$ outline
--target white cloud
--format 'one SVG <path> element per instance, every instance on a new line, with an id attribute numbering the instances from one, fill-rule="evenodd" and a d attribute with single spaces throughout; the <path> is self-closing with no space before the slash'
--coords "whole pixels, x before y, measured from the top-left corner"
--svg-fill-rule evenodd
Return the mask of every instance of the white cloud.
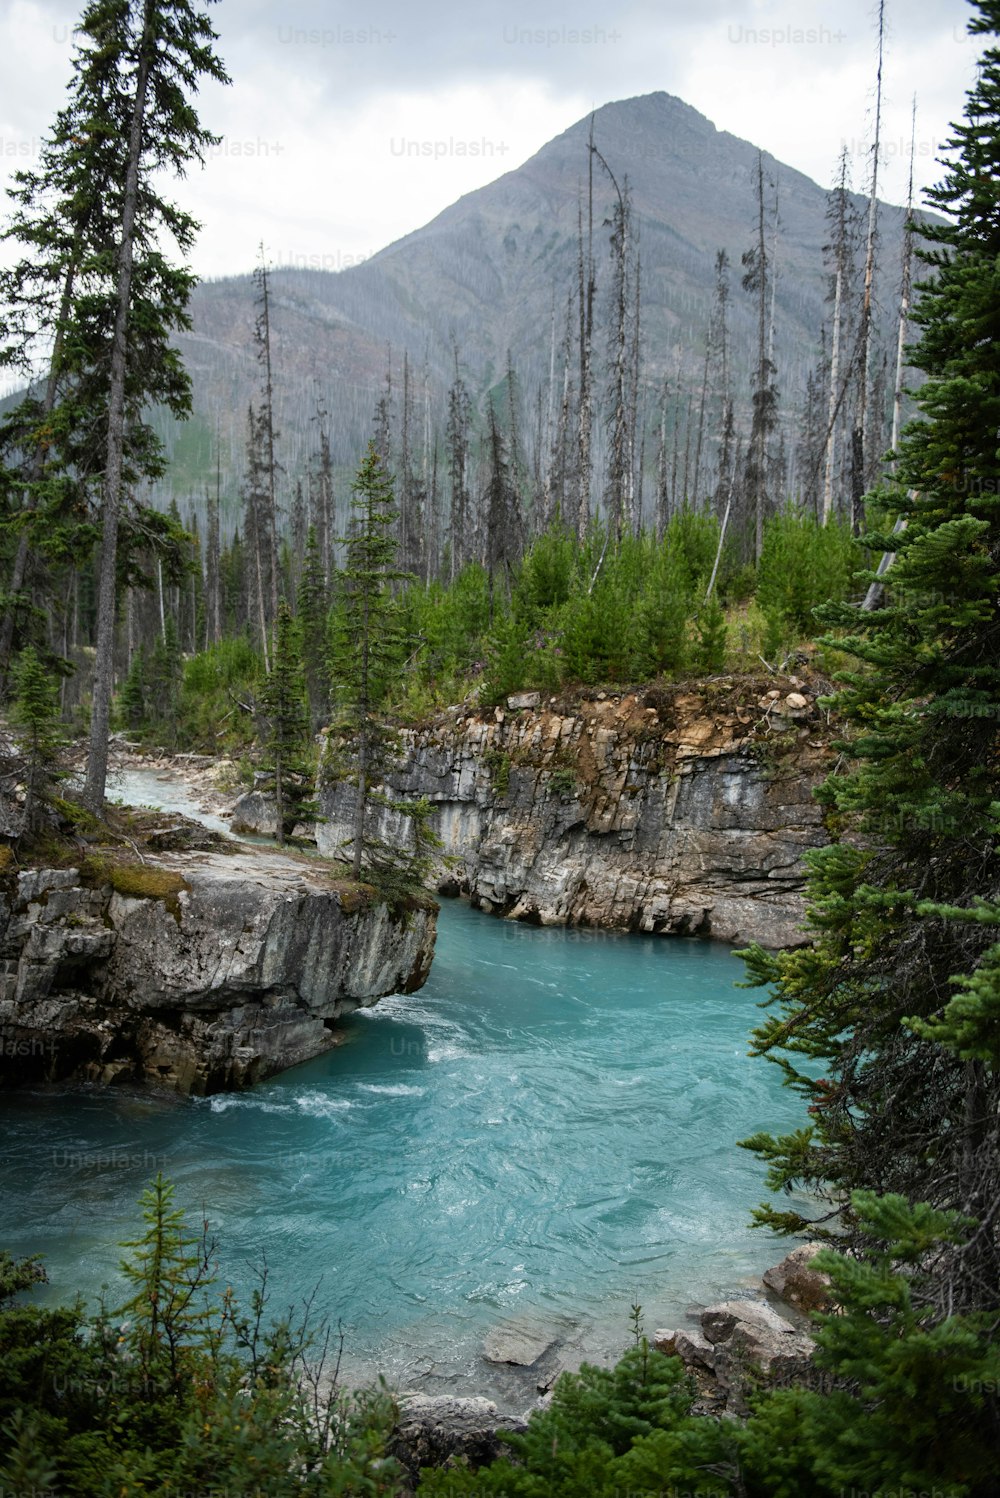
<path id="1" fill-rule="evenodd" d="M 832 180 L 841 144 L 848 144 L 859 188 L 865 176 L 874 92 L 874 24 L 870 0 L 710 0 L 680 7 L 635 0 L 608 13 L 561 0 L 521 16 L 482 0 L 416 9 L 400 0 L 356 10 L 309 0 L 289 7 L 272 0 L 230 0 L 210 10 L 233 87 L 209 86 L 199 103 L 203 123 L 225 138 L 203 172 L 195 172 L 174 191 L 204 223 L 194 263 L 202 274 L 220 275 L 249 269 L 262 239 L 274 263 L 293 261 L 338 269 L 417 228 L 458 197 L 519 164 L 590 109 L 615 99 L 666 88 L 726 128 L 825 184 Z M 884 86 L 882 194 L 897 202 L 905 199 L 911 94 L 918 94 L 917 187 L 938 180 L 937 147 L 961 112 L 979 48 L 965 36 L 970 7 L 962 0 L 890 0 Z M 0 0 L 0 179 L 27 162 L 65 95 L 77 8 L 60 0 Z"/>

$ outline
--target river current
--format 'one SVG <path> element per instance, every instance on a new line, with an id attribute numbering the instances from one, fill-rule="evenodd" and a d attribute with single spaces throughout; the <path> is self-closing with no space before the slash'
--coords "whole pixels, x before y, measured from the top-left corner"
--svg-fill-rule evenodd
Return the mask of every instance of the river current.
<path id="1" fill-rule="evenodd" d="M 513 1321 L 566 1342 L 566 1359 L 613 1358 L 627 1344 L 629 1305 L 639 1300 L 647 1329 L 681 1323 L 689 1306 L 743 1291 L 781 1252 L 779 1244 L 746 1226 L 750 1210 L 763 1194 L 761 1167 L 735 1141 L 761 1128 L 783 1130 L 802 1122 L 801 1104 L 780 1086 L 777 1069 L 746 1055 L 760 995 L 734 986 L 743 968 L 725 947 L 693 941 L 532 927 L 498 921 L 449 900 L 442 907 L 433 973 L 421 993 L 384 999 L 345 1021 L 343 1045 L 244 1094 L 187 1100 L 132 1090 L 69 1088 L 13 1093 L 0 1098 L 4 1146 L 0 1168 L 1 1248 L 45 1254 L 52 1300 L 120 1288 L 117 1244 L 137 1231 L 139 1194 L 158 1169 L 170 1178 L 195 1227 L 204 1216 L 217 1242 L 220 1282 L 247 1290 L 265 1257 L 276 1310 L 316 1292 L 316 1306 L 344 1326 L 347 1371 L 382 1371 L 395 1386 L 498 1392 L 480 1355 L 489 1329 Z"/>

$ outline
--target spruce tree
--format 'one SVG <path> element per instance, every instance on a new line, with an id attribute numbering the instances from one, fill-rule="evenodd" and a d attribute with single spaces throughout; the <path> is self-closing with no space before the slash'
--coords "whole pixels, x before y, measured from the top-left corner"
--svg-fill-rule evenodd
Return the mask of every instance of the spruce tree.
<path id="1" fill-rule="evenodd" d="M 211 46 L 216 38 L 207 19 L 189 0 L 90 0 L 80 22 L 70 99 L 42 150 L 40 171 L 18 178 L 17 213 L 7 236 L 27 250 L 8 280 L 7 348 L 26 350 L 33 344 L 50 344 L 49 380 L 43 401 L 29 400 L 21 414 L 30 452 L 23 511 L 33 515 L 55 486 L 95 503 L 100 536 L 96 653 L 85 798 L 97 809 L 104 801 L 113 668 L 119 529 L 130 489 L 138 478 L 162 472 L 162 450 L 144 412 L 159 402 L 182 418 L 190 408 L 189 384 L 171 340 L 188 322 L 186 308 L 193 282 L 191 273 L 168 262 L 163 246 L 171 240 L 183 255 L 191 248 L 197 226 L 193 218 L 159 196 L 158 181 L 165 171 L 180 174 L 216 139 L 201 127 L 190 100 L 203 77 L 227 80 Z"/>
<path id="2" fill-rule="evenodd" d="M 297 592 L 297 617 L 301 640 L 302 660 L 311 720 L 314 728 L 318 728 L 327 716 L 329 701 L 329 692 L 326 665 L 327 601 L 323 562 L 315 527 L 311 525 L 306 539 L 302 572 Z"/>
<path id="3" fill-rule="evenodd" d="M 809 1126 L 787 1137 L 756 1136 L 749 1144 L 770 1162 L 773 1187 L 811 1187 L 842 1212 L 852 1242 L 863 1248 L 873 1234 L 856 1220 L 848 1195 L 856 1188 L 895 1193 L 978 1224 L 940 1261 L 935 1294 L 948 1312 L 1000 1306 L 1000 1249 L 996 1215 L 1000 1192 L 1000 893 L 1000 452 L 1000 176 L 1000 49 L 986 49 L 964 119 L 948 146 L 954 157 L 931 200 L 950 220 L 924 229 L 932 278 L 922 285 L 915 318 L 922 335 L 910 358 L 928 376 L 917 397 L 921 415 L 904 431 L 895 478 L 869 502 L 880 507 L 882 522 L 862 538 L 869 553 L 895 550 L 882 609 L 868 614 L 842 604 L 824 611 L 833 642 L 856 660 L 834 699 L 848 768 L 830 777 L 822 792 L 834 841 L 811 857 L 811 945 L 776 957 L 751 948 L 751 976 L 776 983 L 775 1011 L 756 1033 L 756 1050 L 777 1059 L 809 1104 Z M 1000 0 L 979 0 L 971 32 L 995 36 L 1000 28 Z M 803 1213 L 765 1208 L 761 1219 L 792 1230 L 807 1226 Z M 906 530 L 889 538 L 896 515 L 907 519 Z"/>
<path id="4" fill-rule="evenodd" d="M 404 645 L 399 609 L 391 588 L 406 576 L 397 567 L 394 533 L 397 517 L 392 482 L 373 441 L 352 485 L 352 530 L 346 538 L 347 564 L 340 576 L 340 594 L 334 616 L 331 667 L 333 693 L 340 707 L 340 725 L 351 743 L 352 773 L 357 789 L 353 821 L 352 862 L 354 878 L 360 878 L 364 868 L 378 874 L 377 864 L 384 865 L 387 852 L 369 826 L 371 805 L 383 778 L 395 736 L 383 719 L 391 687 L 402 662 Z"/>
<path id="5" fill-rule="evenodd" d="M 29 832 L 38 830 L 46 800 L 58 776 L 65 739 L 59 720 L 58 690 L 51 674 L 42 663 L 33 647 L 28 647 L 18 658 L 14 673 L 14 696 L 11 713 L 12 722 L 19 729 L 25 764 L 25 807 L 26 825 Z"/>
<path id="6" fill-rule="evenodd" d="M 276 838 L 281 845 L 297 823 L 310 815 L 310 802 L 314 773 L 309 754 L 310 726 L 300 644 L 296 624 L 286 600 L 280 600 L 271 651 L 271 670 L 264 680 L 261 697 L 266 720 L 264 764 L 273 774 L 276 809 Z"/>
<path id="7" fill-rule="evenodd" d="M 147 691 L 147 707 L 152 724 L 166 747 L 172 750 L 176 748 L 180 713 L 180 697 L 183 667 L 176 625 L 172 614 L 166 617 L 162 634 L 158 636 L 145 670 L 145 679 Z"/>

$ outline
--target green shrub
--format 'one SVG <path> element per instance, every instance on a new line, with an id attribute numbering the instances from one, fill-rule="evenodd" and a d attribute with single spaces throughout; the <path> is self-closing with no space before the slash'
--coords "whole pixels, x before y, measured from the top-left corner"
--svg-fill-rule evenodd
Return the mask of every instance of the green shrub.
<path id="1" fill-rule="evenodd" d="M 827 601 L 842 601 L 850 590 L 852 575 L 858 564 L 849 526 L 838 520 L 822 527 L 813 517 L 788 506 L 765 525 L 762 553 L 757 571 L 757 601 L 767 617 L 784 620 L 787 630 L 807 636 L 817 632 L 813 609 Z"/>
<path id="2" fill-rule="evenodd" d="M 332 1383 L 329 1402 L 313 1395 L 324 1388 L 323 1330 L 294 1315 L 273 1325 L 263 1320 L 268 1278 L 263 1270 L 248 1309 L 241 1308 L 229 1290 L 216 1294 L 205 1239 L 189 1234 L 168 1183 L 158 1176 L 142 1199 L 144 1230 L 127 1245 L 122 1267 L 129 1287 L 124 1305 L 87 1317 L 81 1305 L 57 1310 L 15 1303 L 38 1277 L 36 1265 L 0 1256 L 0 1491 L 73 1493 L 78 1498 L 118 1498 L 121 1494 L 197 1492 L 265 1493 L 276 1498 L 306 1498 L 339 1493 L 392 1494 L 398 1492 L 398 1467 L 385 1453 L 395 1408 L 379 1389 L 351 1396 Z"/>
<path id="3" fill-rule="evenodd" d="M 180 689 L 179 736 L 186 745 L 218 750 L 220 743 L 229 748 L 238 748 L 252 741 L 254 729 L 253 717 L 245 709 L 253 698 L 255 684 L 259 679 L 262 668 L 260 656 L 245 636 L 235 636 L 219 643 L 185 661 Z"/>

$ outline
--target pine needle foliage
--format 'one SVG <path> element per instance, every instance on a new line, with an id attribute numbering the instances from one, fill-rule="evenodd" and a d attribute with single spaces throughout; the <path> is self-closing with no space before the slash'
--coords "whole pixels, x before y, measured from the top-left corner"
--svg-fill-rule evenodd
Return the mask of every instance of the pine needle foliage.
<path id="1" fill-rule="evenodd" d="M 831 643 L 854 661 L 841 677 L 834 704 L 842 729 L 843 765 L 820 792 L 838 839 L 811 856 L 811 945 L 777 956 L 752 948 L 747 956 L 751 981 L 776 985 L 754 1049 L 777 1060 L 809 1105 L 809 1126 L 779 1139 L 762 1134 L 746 1142 L 768 1162 L 772 1188 L 807 1187 L 843 1212 L 851 1243 L 865 1252 L 874 1233 L 855 1219 L 853 1191 L 887 1192 L 979 1224 L 942 1264 L 936 1290 L 942 1314 L 1000 1308 L 1000 1074 L 1000 732 L 1000 177 L 1000 49 L 990 44 L 949 147 L 953 158 L 931 201 L 950 218 L 924 230 L 932 278 L 923 286 L 915 315 L 921 337 L 910 358 L 928 376 L 917 397 L 921 413 L 902 435 L 893 481 L 870 499 L 871 526 L 860 542 L 865 551 L 897 553 L 885 579 L 884 606 L 871 612 L 836 604 L 819 611 Z M 991 37 L 1000 30 L 1000 3 L 980 0 L 970 30 Z M 759 1220 L 787 1230 L 808 1227 L 801 1213 L 764 1206 Z M 890 535 L 898 515 L 907 528 Z"/>

